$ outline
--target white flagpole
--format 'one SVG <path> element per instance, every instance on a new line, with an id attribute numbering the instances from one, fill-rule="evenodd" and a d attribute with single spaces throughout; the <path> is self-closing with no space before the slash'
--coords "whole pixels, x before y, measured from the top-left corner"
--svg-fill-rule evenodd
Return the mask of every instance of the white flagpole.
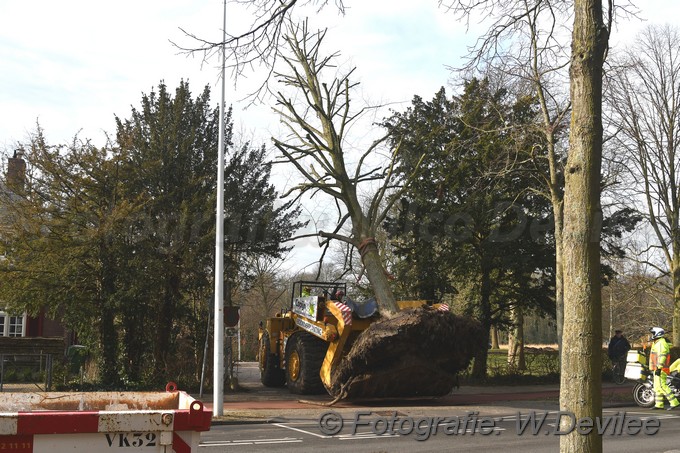
<path id="1" fill-rule="evenodd" d="M 213 412 L 214 416 L 223 416 L 224 380 L 224 311 L 223 296 L 224 290 L 223 286 L 224 274 L 224 191 L 224 115 L 225 93 L 225 67 L 226 53 L 225 49 L 226 33 L 226 0 L 224 0 L 223 15 L 223 42 L 221 50 L 221 99 L 219 107 L 218 151 L 217 156 L 218 163 L 217 168 L 217 185 L 215 259 L 214 343 Z"/>

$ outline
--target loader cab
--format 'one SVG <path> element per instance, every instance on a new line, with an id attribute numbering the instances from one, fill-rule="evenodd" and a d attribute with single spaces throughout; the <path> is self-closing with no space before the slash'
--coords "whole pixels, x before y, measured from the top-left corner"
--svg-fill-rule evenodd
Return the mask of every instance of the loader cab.
<path id="1" fill-rule="evenodd" d="M 328 300 L 336 300 L 336 294 L 341 290 L 345 295 L 347 292 L 347 284 L 343 282 L 327 282 L 307 281 L 301 280 L 293 283 L 291 298 L 290 309 L 293 310 L 294 303 L 297 298 L 316 296 L 322 298 L 323 301 Z"/>

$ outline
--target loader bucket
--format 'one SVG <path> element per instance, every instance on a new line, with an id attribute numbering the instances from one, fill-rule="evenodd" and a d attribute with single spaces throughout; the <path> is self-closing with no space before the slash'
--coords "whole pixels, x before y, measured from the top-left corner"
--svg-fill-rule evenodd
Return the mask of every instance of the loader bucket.
<path id="1" fill-rule="evenodd" d="M 469 318 L 457 316 L 447 311 L 441 311 L 428 307 L 403 310 L 390 318 L 376 321 L 360 334 L 347 354 L 332 372 L 332 384 L 328 390 L 336 399 L 362 399 L 396 397 L 436 397 L 448 394 L 456 384 L 458 373 L 466 369 L 477 351 L 484 347 L 479 323 Z"/>

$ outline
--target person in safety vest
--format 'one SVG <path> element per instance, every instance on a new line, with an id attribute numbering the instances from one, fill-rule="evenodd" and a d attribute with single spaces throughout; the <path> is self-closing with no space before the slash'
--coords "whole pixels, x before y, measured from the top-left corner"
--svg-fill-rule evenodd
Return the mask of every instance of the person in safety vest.
<path id="1" fill-rule="evenodd" d="M 652 327 L 649 332 L 651 333 L 650 340 L 652 343 L 650 352 L 649 367 L 654 373 L 655 406 L 654 409 L 664 409 L 664 399 L 668 400 L 670 407 L 666 410 L 672 410 L 680 406 L 680 403 L 671 390 L 667 383 L 666 378 L 669 372 L 670 358 L 670 347 L 667 341 L 664 337 L 665 333 L 664 329 L 657 327 Z"/>

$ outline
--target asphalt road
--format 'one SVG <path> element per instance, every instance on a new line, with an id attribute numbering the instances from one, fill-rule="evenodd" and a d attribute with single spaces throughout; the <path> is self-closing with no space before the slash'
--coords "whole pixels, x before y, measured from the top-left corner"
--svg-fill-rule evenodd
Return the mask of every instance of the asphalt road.
<path id="1" fill-rule="evenodd" d="M 224 402 L 225 416 L 215 420 L 210 431 L 201 434 L 200 451 L 205 453 L 274 451 L 281 452 L 387 452 L 486 451 L 502 448 L 504 453 L 558 451 L 560 435 L 556 422 L 558 416 L 564 425 L 580 422 L 584 431 L 588 429 L 588 420 L 571 420 L 570 414 L 558 414 L 558 386 L 488 387 L 460 387 L 450 396 L 430 401 L 392 401 L 387 404 L 338 404 L 330 408 L 302 403 L 285 389 L 266 388 L 260 385 L 257 363 L 241 363 L 238 372 L 243 391 L 226 395 Z M 629 452 L 680 452 L 680 412 L 652 411 L 634 406 L 630 394 L 632 383 L 619 386 L 607 382 L 603 387 L 604 412 L 602 420 L 594 421 L 592 429 L 602 431 L 605 451 L 620 453 Z M 315 400 L 322 403 L 331 397 L 318 396 Z"/>
<path id="2" fill-rule="evenodd" d="M 604 410 L 603 419 L 592 423 L 587 420 L 576 421 L 570 414 L 558 413 L 553 403 L 525 402 L 504 406 L 422 408 L 384 411 L 372 409 L 346 410 L 331 410 L 319 408 L 318 413 L 297 418 L 272 418 L 267 423 L 219 425 L 201 435 L 200 452 L 251 452 L 274 451 L 278 453 L 291 452 L 393 452 L 491 451 L 503 448 L 503 453 L 520 452 L 524 453 L 558 451 L 560 436 L 559 430 L 566 430 L 580 422 L 583 431 L 590 429 L 602 431 L 604 451 L 620 453 L 633 452 L 680 452 L 680 412 L 655 411 L 622 405 Z M 561 428 L 555 423 L 558 416 L 562 422 Z"/>

